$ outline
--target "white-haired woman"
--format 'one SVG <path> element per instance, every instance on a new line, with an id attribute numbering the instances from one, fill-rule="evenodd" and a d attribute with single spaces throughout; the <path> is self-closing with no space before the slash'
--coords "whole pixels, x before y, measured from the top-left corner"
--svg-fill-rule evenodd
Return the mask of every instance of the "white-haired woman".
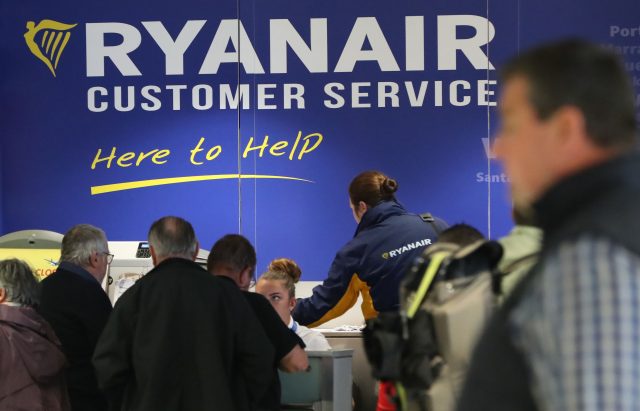
<path id="1" fill-rule="evenodd" d="M 66 360 L 59 341 L 51 327 L 34 309 L 39 300 L 39 285 L 30 268 L 25 262 L 16 259 L 0 260 L 0 410 L 58 411 L 70 409 L 64 374 Z"/>

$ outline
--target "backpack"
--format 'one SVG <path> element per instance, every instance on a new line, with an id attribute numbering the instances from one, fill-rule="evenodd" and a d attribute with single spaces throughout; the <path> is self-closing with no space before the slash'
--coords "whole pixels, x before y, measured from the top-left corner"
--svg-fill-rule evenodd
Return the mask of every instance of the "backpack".
<path id="1" fill-rule="evenodd" d="M 373 376 L 379 380 L 396 382 L 401 410 L 415 409 L 429 411 L 448 411 L 453 410 L 467 370 L 476 341 L 497 304 L 497 292 L 501 276 L 496 274 L 496 266 L 502 255 L 502 247 L 498 242 L 481 240 L 465 247 L 447 243 L 437 243 L 426 249 L 422 256 L 418 258 L 401 283 L 400 292 L 401 308 L 399 312 L 380 313 L 379 317 L 367 321 L 367 325 L 363 332 L 365 350 L 373 370 Z"/>

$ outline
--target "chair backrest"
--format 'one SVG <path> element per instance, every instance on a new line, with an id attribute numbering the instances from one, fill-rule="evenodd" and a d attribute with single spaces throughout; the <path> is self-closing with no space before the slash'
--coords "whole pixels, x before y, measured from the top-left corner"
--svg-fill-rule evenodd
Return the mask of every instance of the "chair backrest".
<path id="1" fill-rule="evenodd" d="M 310 368 L 309 372 L 297 373 L 288 373 L 280 372 L 281 390 L 281 403 L 283 409 L 297 408 L 327 411 L 335 410 L 340 411 L 350 409 L 352 394 L 352 363 L 353 349 L 333 349 L 325 351 L 307 351 Z"/>
<path id="2" fill-rule="evenodd" d="M 281 403 L 293 405 L 298 404 L 312 404 L 315 402 L 321 401 L 322 397 L 321 393 L 322 387 L 321 375 L 322 369 L 322 357 L 309 357 L 309 364 L 311 368 L 308 372 L 296 373 L 288 373 L 279 371 L 281 386 Z"/>

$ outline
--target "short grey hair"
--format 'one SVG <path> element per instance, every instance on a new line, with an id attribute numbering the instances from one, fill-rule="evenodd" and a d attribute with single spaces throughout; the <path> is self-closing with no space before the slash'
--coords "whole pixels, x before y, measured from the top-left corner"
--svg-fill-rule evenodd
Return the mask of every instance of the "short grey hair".
<path id="1" fill-rule="evenodd" d="M 72 263 L 83 267 L 88 265 L 92 252 L 103 253 L 108 253 L 108 244 L 104 231 L 98 228 L 88 224 L 80 224 L 73 227 L 65 233 L 62 242 L 61 254 L 60 261 Z"/>
<path id="2" fill-rule="evenodd" d="M 39 304 L 40 298 L 40 285 L 36 279 L 31 269 L 27 263 L 18 259 L 8 259 L 0 261 L 0 288 L 4 289 L 7 295 L 7 301 L 16 304 L 33 307 Z"/>
<path id="3" fill-rule="evenodd" d="M 171 216 L 166 216 L 154 222 L 149 230 L 148 237 L 149 244 L 153 247 L 158 258 L 177 257 L 192 259 L 193 255 L 196 251 L 198 243 L 193 227 L 189 222 L 179 217 Z"/>

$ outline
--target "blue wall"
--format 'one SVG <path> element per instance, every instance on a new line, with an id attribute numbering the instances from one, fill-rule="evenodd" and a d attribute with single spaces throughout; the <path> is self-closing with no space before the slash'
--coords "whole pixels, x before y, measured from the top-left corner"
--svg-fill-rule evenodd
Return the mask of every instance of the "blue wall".
<path id="1" fill-rule="evenodd" d="M 466 221 L 494 238 L 505 234 L 510 227 L 508 188 L 498 163 L 488 161 L 482 140 L 491 137 L 499 126 L 496 109 L 477 96 L 485 81 L 497 82 L 497 72 L 477 63 L 486 55 L 495 68 L 523 48 L 547 40 L 576 35 L 607 44 L 638 47 L 640 34 L 631 35 L 640 15 L 640 1 L 547 1 L 395 1 L 327 1 L 311 3 L 276 0 L 268 2 L 202 1 L 140 1 L 131 3 L 118 0 L 100 6 L 83 2 L 0 2 L 0 76 L 0 179 L 0 231 L 4 233 L 32 227 L 63 232 L 76 223 L 87 222 L 104 228 L 111 240 L 143 240 L 151 221 L 166 214 L 180 215 L 193 223 L 204 249 L 225 233 L 242 231 L 257 246 L 261 271 L 272 257 L 289 256 L 301 263 L 307 280 L 322 280 L 336 250 L 351 238 L 356 226 L 348 206 L 347 187 L 352 177 L 365 169 L 380 169 L 400 181 L 399 200 L 414 212 L 430 211 L 452 223 Z M 213 74 L 213 64 L 203 64 L 210 47 L 223 37 L 219 26 L 224 19 L 237 19 L 238 13 L 249 42 L 239 47 L 246 66 L 227 61 Z M 289 46 L 286 73 L 276 73 L 283 60 L 270 57 L 279 37 L 269 35 L 274 25 L 291 25 L 307 45 L 311 44 L 311 18 L 315 25 L 313 51 L 319 56 L 309 69 Z M 184 54 L 181 74 L 174 57 L 167 67 L 164 54 L 142 22 L 160 22 L 147 26 L 166 31 L 174 41 L 187 22 L 200 28 Z M 77 26 L 67 29 L 46 27 L 34 35 L 35 44 L 45 56 L 49 38 L 71 34 L 53 72 L 27 46 L 24 35 L 28 20 L 41 29 L 46 19 Z M 454 46 L 447 33 L 460 40 L 481 36 L 489 21 L 496 33 L 487 46 L 475 47 L 475 58 L 459 51 L 447 59 L 445 55 Z M 247 85 L 249 109 L 220 109 L 220 84 L 235 91 L 239 83 Z M 233 175 L 240 174 L 294 178 L 232 178 L 147 186 L 143 181 L 183 177 Z M 97 73 L 99 50 L 109 53 L 125 39 L 135 44 L 118 65 L 105 57 L 103 74 Z M 114 107 L 117 88 L 134 87 L 136 101 L 131 111 L 119 111 Z M 385 107 L 378 107 L 377 86 L 385 81 L 387 88 L 398 86 L 398 108 L 387 98 Z M 284 107 L 284 89 L 303 90 L 304 107 Z M 346 89 L 333 91 L 346 99 L 343 107 L 328 108 L 324 100 L 337 101 L 324 90 L 331 83 L 340 83 Z M 194 86 L 204 107 L 207 87 L 212 91 L 212 108 L 199 109 L 191 103 Z M 259 146 L 268 135 L 269 143 L 261 157 L 256 149 L 241 157 L 251 139 Z M 408 82 L 416 95 L 427 80 L 423 103 L 412 106 Z M 261 87 L 275 97 L 264 102 L 277 107 L 258 107 L 257 98 Z M 152 161 L 154 152 L 135 166 L 138 155 L 156 149 L 171 152 Z M 339 60 L 356 55 L 356 64 L 337 73 Z M 626 48 L 626 61 L 640 64 L 640 50 Z M 306 135 L 311 149 L 320 134 L 322 139 L 318 146 L 298 159 Z M 183 86 L 178 110 L 168 85 Z M 233 61 L 235 48 L 224 40 L 220 52 Z M 143 87 L 160 100 L 161 108 L 150 111 L 156 100 L 142 98 Z M 222 151 L 215 159 L 205 161 L 206 152 L 218 144 Z M 491 83 L 487 100 L 495 103 L 500 85 Z M 372 107 L 357 107 L 352 98 L 352 87 L 360 87 L 360 104 Z M 257 65 L 249 59 L 254 49 L 265 74 L 255 74 Z M 109 166 L 95 157 L 103 158 L 115 148 L 116 156 Z M 415 17 L 409 19 L 410 41 L 406 37 L 406 16 L 421 16 L 423 31 Z M 140 75 L 128 75 L 125 62 L 130 60 Z M 99 23 L 111 23 L 104 38 L 91 34 L 106 27 Z M 450 99 L 450 87 L 458 91 L 459 106 Z M 268 152 L 280 140 L 289 144 L 273 153 Z M 357 41 L 358 27 L 367 34 L 365 42 Z M 301 140 L 290 160 L 290 151 L 299 133 Z M 136 158 L 117 161 L 119 156 L 129 152 Z M 203 151 L 191 153 L 203 137 Z M 480 32 L 469 21 L 483 22 Z M 326 43 L 326 60 L 318 50 Z M 108 103 L 106 110 L 97 112 L 101 103 Z M 54 65 L 57 54 L 46 58 Z M 355 52 L 343 51 L 349 43 Z M 640 79 L 640 68 L 631 74 Z M 112 32 L 127 29 L 124 36 Z M 423 60 L 415 50 L 423 50 Z"/>

